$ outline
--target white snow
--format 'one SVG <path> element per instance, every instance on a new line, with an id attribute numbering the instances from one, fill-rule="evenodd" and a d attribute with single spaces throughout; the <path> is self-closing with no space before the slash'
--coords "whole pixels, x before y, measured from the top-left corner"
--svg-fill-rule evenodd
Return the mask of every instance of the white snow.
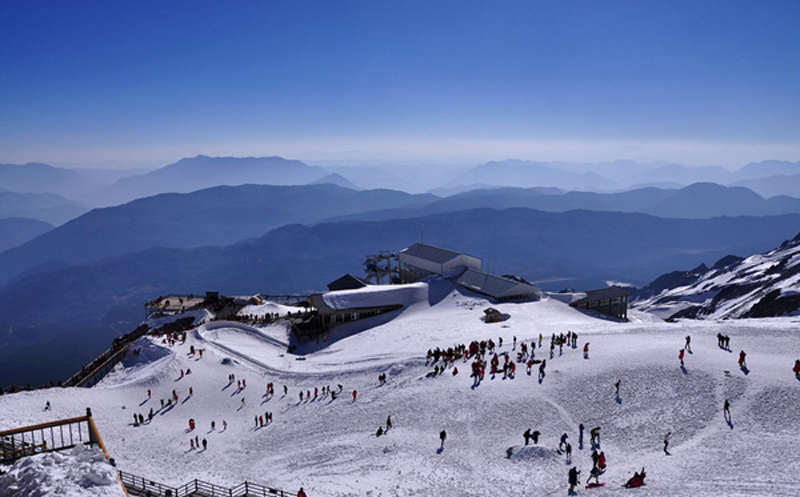
<path id="1" fill-rule="evenodd" d="M 79 415 L 89 407 L 118 469 L 177 487 L 195 478 L 231 487 L 246 480 L 294 492 L 302 485 L 310 497 L 362 495 L 385 496 L 566 495 L 568 463 L 556 450 L 561 433 L 568 433 L 583 482 L 591 468 L 589 445 L 578 447 L 578 423 L 590 427 L 602 426 L 602 446 L 609 463 L 604 489 L 578 489 L 577 495 L 796 496 L 800 491 L 800 383 L 790 371 L 800 353 L 797 318 L 666 323 L 650 314 L 632 310 L 628 324 L 587 315 L 552 297 L 529 303 L 493 303 L 434 281 L 404 290 L 407 307 L 387 322 L 385 315 L 345 325 L 316 351 L 300 357 L 287 352 L 287 330 L 278 324 L 259 329 L 239 323 L 211 322 L 188 333 L 187 342 L 170 347 L 159 339 L 142 338 L 141 351 L 92 388 L 51 389 L 0 396 L 0 430 Z M 547 359 L 546 375 L 541 383 L 519 363 L 515 379 L 487 378 L 473 389 L 469 362 L 455 361 L 460 373 L 426 377 L 435 367 L 424 358 L 428 349 L 503 337 L 502 351 L 515 356 L 521 342 L 537 341 L 540 333 L 545 337 L 535 357 Z M 551 333 L 578 332 L 578 347 L 548 356 Z M 620 487 L 642 465 L 647 468 L 647 485 L 634 491 Z M 488 306 L 512 316 L 506 322 L 487 324 L 480 320 Z M 363 306 L 381 301 L 380 290 L 350 291 Z M 692 335 L 692 350 L 682 371 L 677 356 L 686 335 Z M 313 398 L 314 387 L 343 385 L 342 395 Z M 522 434 L 527 427 L 542 433 L 538 446 L 524 446 Z M 135 427 L 132 415 L 154 408 L 153 422 Z M 272 411 L 275 422 L 257 430 L 253 418 Z M 733 353 L 717 347 L 716 333 L 729 334 Z M 180 397 L 176 406 L 160 409 L 160 399 L 167 399 L 174 388 Z M 746 350 L 749 375 L 737 368 L 738 350 Z M 732 427 L 723 419 L 722 406 L 725 398 L 731 399 Z M 383 437 L 374 436 L 390 414 L 394 425 Z M 207 450 L 190 448 L 190 437 L 208 441 Z M 662 441 L 671 430 L 670 455 L 664 455 Z M 230 373 L 248 384 L 245 389 L 227 381 Z M 266 383 L 275 382 L 275 397 L 264 397 Z M 440 454 L 438 434 L 443 428 L 449 435 Z M 190 345 L 204 350 L 203 358 L 189 353 Z M 614 381 L 621 380 L 621 398 L 615 398 Z M 196 430 L 188 432 L 188 419 L 197 420 Z M 590 341 L 588 359 L 580 350 Z M 380 373 L 388 375 L 385 385 L 377 381 Z M 52 411 L 43 411 L 46 400 L 52 403 Z"/>
<path id="2" fill-rule="evenodd" d="M 93 496 L 98 497 L 124 497 L 124 493 L 117 478 L 116 471 L 106 460 L 103 451 L 97 446 L 77 445 L 68 451 L 39 454 L 23 458 L 12 465 L 6 474 L 0 475 L 0 495 L 7 497 L 41 497 L 55 495 L 65 497 Z"/>

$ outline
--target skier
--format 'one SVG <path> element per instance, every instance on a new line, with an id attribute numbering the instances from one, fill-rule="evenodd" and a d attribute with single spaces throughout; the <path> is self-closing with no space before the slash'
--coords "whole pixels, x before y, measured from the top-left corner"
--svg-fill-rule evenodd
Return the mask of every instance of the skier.
<path id="1" fill-rule="evenodd" d="M 203 450 L 205 451 L 207 448 L 207 441 L 204 437 L 204 439 L 202 439 Z"/>
<path id="2" fill-rule="evenodd" d="M 620 386 L 621 380 L 618 379 L 615 383 L 616 396 L 619 397 Z"/>
<path id="3" fill-rule="evenodd" d="M 568 479 L 570 488 L 569 493 L 570 495 L 574 494 L 574 488 L 579 484 L 579 480 L 578 480 L 580 472 L 574 465 L 568 472 Z"/>
<path id="4" fill-rule="evenodd" d="M 532 433 L 532 437 L 531 437 L 534 443 L 534 444 L 538 444 L 540 434 L 541 433 L 537 430 Z"/>
<path id="5" fill-rule="evenodd" d="M 539 379 L 541 379 L 545 376 L 546 360 L 543 360 L 539 367 Z"/>
<path id="6" fill-rule="evenodd" d="M 49 411 L 51 409 L 51 405 L 49 401 L 47 401 L 44 409 L 45 411 Z"/>
<path id="7" fill-rule="evenodd" d="M 439 435 L 441 443 L 440 449 L 443 449 L 444 443 L 447 437 L 446 430 L 442 430 Z"/>
<path id="8" fill-rule="evenodd" d="M 303 487 L 300 487 L 300 488 L 298 492 L 296 497 L 307 497 L 307 495 L 304 491 Z"/>
<path id="9" fill-rule="evenodd" d="M 228 427 L 226 420 L 223 420 L 223 431 L 227 431 L 227 425 Z"/>
<path id="10" fill-rule="evenodd" d="M 691 340 L 691 336 L 689 335 L 688 334 L 685 338 L 685 347 L 684 347 L 687 351 L 691 352 L 691 348 L 690 346 Z"/>
<path id="11" fill-rule="evenodd" d="M 383 435 L 384 434 L 384 430 L 382 426 L 378 428 L 376 432 L 376 437 L 379 437 Z"/>
<path id="12" fill-rule="evenodd" d="M 531 437 L 531 431 L 529 427 L 523 434 L 524 439 L 525 441 L 525 445 L 527 446 Z"/>
<path id="13" fill-rule="evenodd" d="M 566 446 L 566 457 L 567 461 L 570 461 L 571 459 L 572 451 L 572 447 L 570 443 L 567 443 Z"/>
<path id="14" fill-rule="evenodd" d="M 723 412 L 724 416 L 727 416 L 725 417 L 730 418 L 730 404 L 729 399 L 725 399 L 724 403 Z"/>
<path id="15" fill-rule="evenodd" d="M 390 414 L 387 418 L 386 425 L 386 431 L 388 431 L 391 427 L 392 429 L 392 423 L 391 416 Z"/>
<path id="16" fill-rule="evenodd" d="M 684 365 L 684 361 L 685 349 L 680 349 L 678 358 L 679 356 L 680 363 L 683 368 Z"/>
<path id="17" fill-rule="evenodd" d="M 738 361 L 739 367 L 743 369 L 746 367 L 746 353 L 742 350 L 740 353 Z"/>
<path id="18" fill-rule="evenodd" d="M 355 390 L 353 390 L 352 395 L 352 401 L 355 402 L 357 397 L 357 391 Z"/>
<path id="19" fill-rule="evenodd" d="M 669 443 L 669 439 L 671 435 L 671 431 L 667 433 L 664 438 L 664 452 L 665 454 L 669 454 L 668 447 Z"/>
<path id="20" fill-rule="evenodd" d="M 800 379 L 800 359 L 797 359 L 793 368 L 793 371 L 796 377 L 796 378 Z"/>
<path id="21" fill-rule="evenodd" d="M 588 342 L 586 342 L 584 346 L 583 351 L 584 359 L 588 359 L 589 355 L 589 347 L 590 343 Z"/>
<path id="22" fill-rule="evenodd" d="M 214 431 L 215 429 L 215 421 L 211 421 L 211 430 Z"/>
<path id="23" fill-rule="evenodd" d="M 581 422 L 581 424 L 579 424 L 579 446 L 581 449 L 584 443 L 583 441 L 584 433 L 584 426 Z"/>

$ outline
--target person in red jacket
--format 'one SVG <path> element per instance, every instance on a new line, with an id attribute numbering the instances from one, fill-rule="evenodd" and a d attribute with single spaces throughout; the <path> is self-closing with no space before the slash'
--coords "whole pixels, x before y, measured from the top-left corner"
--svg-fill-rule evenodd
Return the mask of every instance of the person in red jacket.
<path id="1" fill-rule="evenodd" d="M 798 377 L 800 380 L 800 359 L 796 360 L 793 370 L 794 373 L 796 377 Z"/>
<path id="2" fill-rule="evenodd" d="M 307 497 L 307 495 L 304 491 L 303 487 L 301 487 L 298 492 L 297 495 L 297 497 Z"/>
<path id="3" fill-rule="evenodd" d="M 683 365 L 684 367 L 684 361 L 685 349 L 681 349 L 679 352 L 679 359 L 682 367 Z"/>
<path id="4" fill-rule="evenodd" d="M 746 361 L 746 353 L 742 350 L 740 353 L 738 363 L 740 368 L 741 368 L 745 367 Z"/>

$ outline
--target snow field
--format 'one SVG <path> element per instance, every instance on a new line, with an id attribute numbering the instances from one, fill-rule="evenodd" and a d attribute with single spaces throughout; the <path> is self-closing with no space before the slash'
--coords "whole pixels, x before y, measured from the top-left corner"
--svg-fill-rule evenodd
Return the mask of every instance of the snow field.
<path id="1" fill-rule="evenodd" d="M 302 485 L 310 496 L 566 495 L 568 463 L 556 450 L 561 433 L 567 432 L 584 482 L 591 468 L 588 430 L 598 425 L 610 469 L 600 478 L 609 485 L 601 489 L 579 489 L 578 495 L 797 495 L 800 482 L 798 447 L 800 440 L 800 385 L 790 370 L 800 351 L 797 323 L 789 319 L 663 323 L 636 312 L 626 324 L 591 317 L 552 299 L 523 304 L 491 304 L 477 297 L 451 292 L 432 303 L 416 302 L 389 322 L 364 331 L 351 330 L 301 361 L 259 333 L 275 338 L 281 333 L 273 329 L 254 332 L 236 324 L 203 327 L 188 335 L 187 343 L 168 348 L 156 342 L 160 355 L 154 353 L 128 363 L 92 389 L 55 389 L 0 396 L 1 429 L 77 415 L 90 405 L 100 430 L 120 469 L 176 486 L 195 478 L 230 486 L 246 480 L 294 491 Z M 434 368 L 424 360 L 427 349 L 503 336 L 502 352 L 511 352 L 513 337 L 529 342 L 543 333 L 543 348 L 536 348 L 536 359 L 547 358 L 546 377 L 538 383 L 536 366 L 529 377 L 519 363 L 516 379 L 487 378 L 473 389 L 468 362 L 456 361 L 460 373 L 425 377 Z M 549 358 L 549 335 L 577 331 L 578 349 L 566 348 Z M 298 391 L 343 384 L 341 397 L 299 401 Z M 635 491 L 619 487 L 643 465 L 648 469 L 647 485 Z M 507 322 L 486 324 L 478 319 L 489 305 L 512 316 Z M 677 356 L 687 334 L 692 335 L 692 351 L 682 372 Z M 542 431 L 539 445 L 525 447 L 522 434 L 526 428 Z M 133 413 L 147 414 L 152 406 L 156 413 L 151 424 L 133 426 Z M 159 402 L 175 389 L 180 396 L 178 405 L 161 411 Z M 275 423 L 256 430 L 253 417 L 272 411 Z M 732 353 L 716 347 L 716 333 L 730 334 Z M 746 376 L 736 365 L 739 349 L 745 349 L 750 373 Z M 378 439 L 374 432 L 391 414 L 394 427 Z M 723 399 L 731 399 L 732 429 L 722 417 Z M 208 451 L 190 449 L 189 438 L 208 439 Z M 226 380 L 231 372 L 248 383 L 243 391 Z M 202 359 L 188 355 L 190 345 L 206 349 Z M 263 398 L 266 382 L 275 382 L 275 397 Z M 670 456 L 663 453 L 663 436 L 671 430 Z M 578 446 L 578 422 L 586 427 L 583 449 Z M 440 454 L 438 434 L 443 428 L 449 435 Z M 614 381 L 621 380 L 620 398 L 614 398 Z M 589 359 L 583 359 L 582 345 L 590 341 Z M 195 432 L 187 433 L 189 417 L 197 421 Z M 46 399 L 53 404 L 52 414 L 42 411 Z M 376 376 L 385 372 L 389 380 L 381 386 Z M 352 403 L 351 390 L 358 390 L 358 399 Z M 180 379 L 180 369 L 193 371 Z M 195 395 L 185 398 L 190 384 Z"/>

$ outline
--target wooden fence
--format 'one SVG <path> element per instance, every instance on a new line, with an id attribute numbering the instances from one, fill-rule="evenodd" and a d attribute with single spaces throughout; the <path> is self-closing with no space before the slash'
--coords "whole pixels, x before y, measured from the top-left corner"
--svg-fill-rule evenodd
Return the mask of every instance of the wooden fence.
<path id="1" fill-rule="evenodd" d="M 288 497 L 295 494 L 278 489 L 246 481 L 232 488 L 221 486 L 196 479 L 179 487 L 167 485 L 139 476 L 119 470 L 119 478 L 126 488 L 129 494 L 152 497 L 278 497 Z"/>

